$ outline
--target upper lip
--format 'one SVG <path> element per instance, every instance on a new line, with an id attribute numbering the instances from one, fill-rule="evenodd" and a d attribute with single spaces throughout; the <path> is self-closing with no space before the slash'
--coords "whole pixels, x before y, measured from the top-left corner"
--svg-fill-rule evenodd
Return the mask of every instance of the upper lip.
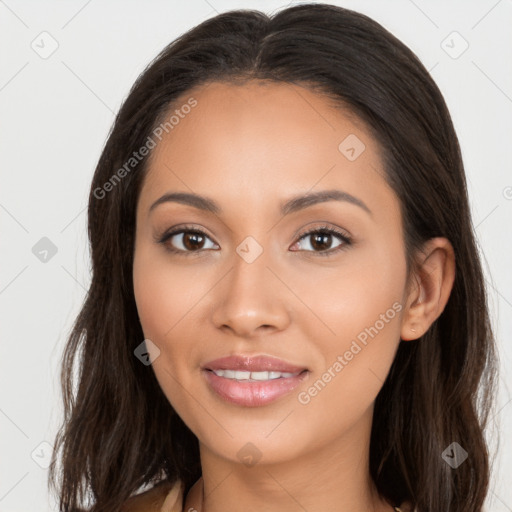
<path id="1" fill-rule="evenodd" d="M 210 370 L 227 370 L 225 369 L 251 371 L 255 372 L 262 371 L 274 371 L 288 373 L 296 373 L 308 369 L 305 367 L 297 366 L 280 359 L 264 355 L 254 356 L 233 355 L 213 360 L 203 365 L 203 369 Z"/>

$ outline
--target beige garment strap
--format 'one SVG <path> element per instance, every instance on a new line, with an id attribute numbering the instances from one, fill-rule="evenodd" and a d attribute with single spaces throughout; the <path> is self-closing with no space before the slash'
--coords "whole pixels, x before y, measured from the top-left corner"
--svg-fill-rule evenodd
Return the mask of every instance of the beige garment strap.
<path id="1" fill-rule="evenodd" d="M 184 487 L 183 483 L 180 481 L 178 481 L 167 495 L 163 504 L 162 503 L 161 512 L 182 512 L 183 493 Z"/>

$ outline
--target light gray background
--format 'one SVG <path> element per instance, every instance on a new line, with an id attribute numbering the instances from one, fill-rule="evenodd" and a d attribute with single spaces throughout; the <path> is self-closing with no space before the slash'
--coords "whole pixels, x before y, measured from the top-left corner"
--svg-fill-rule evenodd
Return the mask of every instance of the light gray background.
<path id="1" fill-rule="evenodd" d="M 0 228 L 0 305 L 1 309 L 0 396 L 0 512 L 56 511 L 54 499 L 47 494 L 45 466 L 61 416 L 59 363 L 65 340 L 89 283 L 89 268 L 85 210 L 91 177 L 113 119 L 124 97 L 143 68 L 169 41 L 214 14 L 237 8 L 255 8 L 271 12 L 287 4 L 279 1 L 196 0 L 187 2 L 169 1 L 30 1 L 0 0 L 0 141 L 1 149 Z M 385 26 L 418 55 L 444 93 L 457 130 L 466 167 L 474 223 L 485 258 L 493 323 L 497 333 L 501 363 L 500 391 L 489 437 L 492 449 L 498 451 L 487 507 L 488 512 L 512 511 L 511 460 L 512 403 L 510 390 L 512 362 L 512 275 L 510 268 L 512 249 L 511 221 L 512 217 L 512 0 L 452 1 L 402 0 L 392 1 L 338 1 L 332 3 L 364 12 Z M 57 248 L 56 255 L 48 254 L 44 263 L 31 250 L 42 237 L 48 237 Z M 52 44 L 59 44 L 55 52 L 47 57 Z"/>

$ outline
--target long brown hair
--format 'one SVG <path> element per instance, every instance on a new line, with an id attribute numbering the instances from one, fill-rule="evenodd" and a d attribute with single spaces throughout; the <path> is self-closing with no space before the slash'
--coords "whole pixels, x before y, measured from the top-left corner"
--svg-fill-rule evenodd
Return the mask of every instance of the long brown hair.
<path id="1" fill-rule="evenodd" d="M 187 491 L 201 473 L 197 439 L 176 414 L 158 385 L 151 367 L 139 363 L 132 352 L 144 339 L 134 299 L 132 276 L 136 204 L 149 159 L 145 157 L 128 169 L 125 165 L 182 96 L 192 88 L 214 81 L 235 82 L 258 79 L 305 85 L 351 111 L 368 126 L 381 147 L 387 180 L 400 199 L 408 261 L 413 266 L 412 255 L 429 237 L 446 236 L 455 248 L 456 278 L 445 310 L 420 340 L 401 343 L 388 376 L 376 400 L 370 448 L 370 473 L 381 495 L 394 504 L 409 499 L 420 512 L 480 512 L 488 490 L 490 467 L 484 431 L 492 404 L 497 369 L 494 339 L 490 323 L 484 279 L 470 214 L 464 169 L 458 140 L 442 94 L 415 54 L 374 20 L 350 10 L 326 4 L 303 4 L 282 10 L 271 17 L 254 10 L 235 10 L 210 18 L 169 44 L 138 78 L 118 114 L 96 168 L 89 197 L 88 221 L 92 263 L 92 282 L 65 349 L 61 370 L 65 416 L 55 444 L 49 483 L 58 490 L 61 512 L 75 512 L 87 506 L 94 512 L 117 510 L 131 494 L 164 478 L 172 482 L 182 478 Z M 441 454 L 455 441 L 470 454 L 456 469 L 447 464 Z"/>

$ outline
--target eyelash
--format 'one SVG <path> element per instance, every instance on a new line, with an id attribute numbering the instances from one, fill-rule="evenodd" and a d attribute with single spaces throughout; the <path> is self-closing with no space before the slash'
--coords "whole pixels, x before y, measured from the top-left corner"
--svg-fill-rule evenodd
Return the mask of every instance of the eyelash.
<path id="1" fill-rule="evenodd" d="M 300 252 L 309 252 L 324 257 L 333 255 L 345 249 L 352 244 L 352 238 L 346 234 L 334 228 L 327 226 L 320 226 L 302 233 L 294 244 L 310 235 L 319 233 L 338 236 L 343 243 L 336 247 L 336 248 L 323 251 L 297 251 Z M 198 228 L 187 226 L 182 226 L 164 234 L 157 238 L 157 242 L 163 245 L 165 245 L 167 250 L 172 253 L 186 256 L 190 256 L 201 253 L 202 249 L 195 251 L 186 251 L 172 247 L 166 244 L 167 241 L 177 234 L 188 233 L 192 233 L 201 235 L 205 237 L 210 238 L 205 232 Z"/>

